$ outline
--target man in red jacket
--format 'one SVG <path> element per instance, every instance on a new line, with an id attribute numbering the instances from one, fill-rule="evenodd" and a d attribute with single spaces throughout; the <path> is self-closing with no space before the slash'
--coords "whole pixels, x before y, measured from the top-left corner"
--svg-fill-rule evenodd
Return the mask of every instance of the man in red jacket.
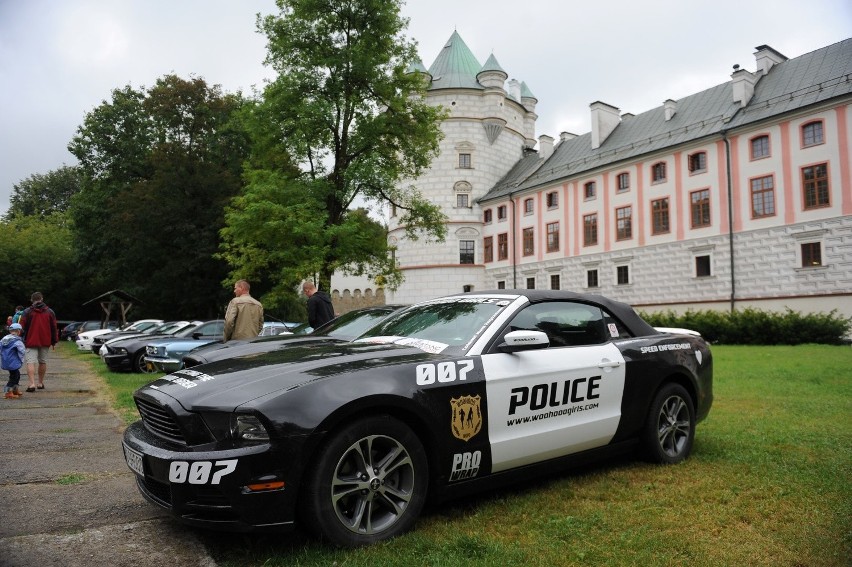
<path id="1" fill-rule="evenodd" d="M 25 359 L 29 384 L 26 392 L 34 392 L 38 389 L 44 389 L 44 380 L 47 369 L 47 353 L 50 348 L 54 348 L 58 340 L 58 329 L 55 313 L 43 301 L 43 296 L 41 292 L 34 292 L 31 297 L 32 306 L 26 309 L 21 317 L 19 322 L 23 328 L 26 351 Z M 35 373 L 36 363 L 38 363 L 38 386 L 35 381 Z"/>

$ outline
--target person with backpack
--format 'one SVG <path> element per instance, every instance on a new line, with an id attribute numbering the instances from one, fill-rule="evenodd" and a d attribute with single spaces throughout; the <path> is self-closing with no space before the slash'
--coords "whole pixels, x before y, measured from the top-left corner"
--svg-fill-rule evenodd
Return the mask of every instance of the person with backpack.
<path id="1" fill-rule="evenodd" d="M 21 337 L 22 327 L 19 323 L 14 323 L 9 326 L 9 334 L 5 336 L 0 341 L 0 368 L 9 371 L 9 379 L 4 389 L 4 399 L 15 399 L 23 397 L 19 390 L 20 369 L 23 365 L 25 358 L 25 347 Z"/>
<path id="2" fill-rule="evenodd" d="M 44 380 L 47 369 L 47 353 L 50 348 L 55 348 L 59 335 L 55 313 L 43 301 L 43 296 L 41 292 L 34 292 L 31 297 L 32 305 L 24 311 L 19 322 L 23 329 L 26 352 L 25 357 L 29 386 L 25 391 L 34 392 L 38 389 L 44 389 Z M 38 364 L 38 386 L 35 380 L 36 372 L 36 364 Z"/>
<path id="3" fill-rule="evenodd" d="M 16 308 L 15 312 L 12 317 L 12 323 L 19 323 L 20 319 L 23 314 L 24 310 L 23 306 L 19 305 Z"/>

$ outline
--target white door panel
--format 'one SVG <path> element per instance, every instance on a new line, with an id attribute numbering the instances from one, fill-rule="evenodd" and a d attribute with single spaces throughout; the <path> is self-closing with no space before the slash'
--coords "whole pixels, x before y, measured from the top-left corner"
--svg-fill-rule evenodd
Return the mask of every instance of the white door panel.
<path id="1" fill-rule="evenodd" d="M 625 364 L 620 352 L 612 343 L 599 345 L 542 349 L 509 354 L 499 353 L 483 355 L 482 359 L 486 380 L 489 434 L 492 453 L 492 470 L 496 472 L 604 445 L 610 441 L 618 426 L 624 385 Z"/>

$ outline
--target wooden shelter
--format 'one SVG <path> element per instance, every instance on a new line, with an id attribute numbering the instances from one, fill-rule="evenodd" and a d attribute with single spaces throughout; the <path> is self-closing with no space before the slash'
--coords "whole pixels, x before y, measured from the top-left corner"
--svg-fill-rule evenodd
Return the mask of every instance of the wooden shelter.
<path id="1" fill-rule="evenodd" d="M 112 290 L 96 297 L 84 303 L 84 307 L 97 302 L 102 308 L 104 315 L 102 319 L 103 325 L 112 320 L 112 313 L 115 312 L 121 325 L 123 325 L 127 322 L 126 317 L 128 311 L 136 304 L 142 303 L 139 299 L 124 291 L 120 290 Z"/>

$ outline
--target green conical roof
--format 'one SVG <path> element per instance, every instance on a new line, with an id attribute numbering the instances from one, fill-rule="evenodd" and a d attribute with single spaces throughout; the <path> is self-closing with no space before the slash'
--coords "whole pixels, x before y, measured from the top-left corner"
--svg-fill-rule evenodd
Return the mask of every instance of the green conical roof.
<path id="1" fill-rule="evenodd" d="M 521 82 L 521 94 L 522 98 L 531 98 L 536 100 L 537 101 L 538 100 L 535 96 L 531 91 L 525 82 Z"/>
<path id="2" fill-rule="evenodd" d="M 509 75 L 505 71 L 500 65 L 493 53 L 492 53 L 487 60 L 479 72 L 494 71 L 500 72 L 507 76 Z"/>
<path id="3" fill-rule="evenodd" d="M 430 90 L 449 88 L 473 88 L 480 89 L 484 88 L 477 81 L 476 76 L 482 66 L 455 30 L 437 58 L 429 69 L 432 79 Z"/>

